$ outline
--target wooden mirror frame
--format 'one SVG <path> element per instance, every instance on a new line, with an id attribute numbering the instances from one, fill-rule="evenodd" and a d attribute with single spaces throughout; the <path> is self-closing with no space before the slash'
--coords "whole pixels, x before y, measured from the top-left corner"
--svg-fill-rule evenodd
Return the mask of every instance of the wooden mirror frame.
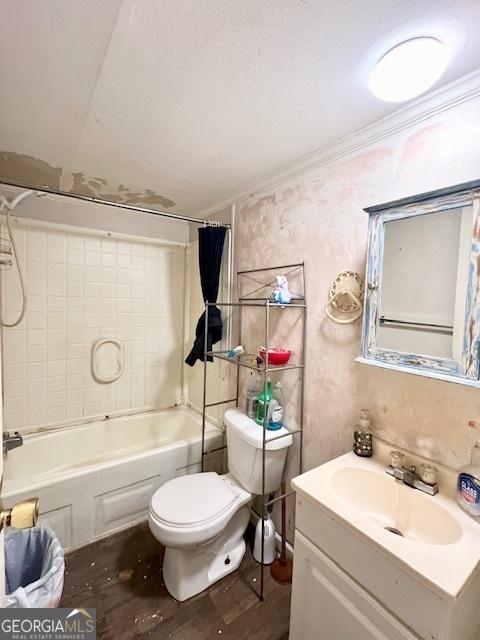
<path id="1" fill-rule="evenodd" d="M 362 363 L 480 387 L 480 184 L 480 180 L 469 182 L 367 208 L 365 210 L 369 215 L 368 240 L 361 353 L 357 361 Z M 462 345 L 462 353 L 461 360 L 456 360 L 384 349 L 379 346 L 380 310 L 384 248 L 385 222 L 438 212 L 446 211 L 470 205 L 473 207 L 473 217 L 471 247 L 468 275 L 466 309 Z"/>

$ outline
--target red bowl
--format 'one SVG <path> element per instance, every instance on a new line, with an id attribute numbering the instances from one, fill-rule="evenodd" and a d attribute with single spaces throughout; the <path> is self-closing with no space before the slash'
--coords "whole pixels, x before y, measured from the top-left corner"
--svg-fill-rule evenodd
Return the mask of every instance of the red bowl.
<path id="1" fill-rule="evenodd" d="M 291 350 L 284 349 L 278 348 L 270 348 L 268 351 L 268 363 L 272 365 L 277 366 L 285 365 L 289 360 L 292 354 Z M 266 350 L 263 348 L 259 350 L 259 355 L 261 359 L 265 362 Z"/>

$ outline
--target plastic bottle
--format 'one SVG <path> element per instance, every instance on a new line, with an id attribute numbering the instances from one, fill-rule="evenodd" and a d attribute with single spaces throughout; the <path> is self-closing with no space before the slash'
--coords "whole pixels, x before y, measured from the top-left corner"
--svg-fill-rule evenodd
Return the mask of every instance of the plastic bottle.
<path id="1" fill-rule="evenodd" d="M 227 356 L 229 358 L 233 358 L 237 355 L 244 353 L 244 349 L 242 345 L 238 345 L 238 346 L 228 351 Z"/>
<path id="2" fill-rule="evenodd" d="M 270 516 L 265 521 L 263 526 L 264 532 L 264 564 L 271 564 L 276 557 L 276 550 L 275 527 L 274 523 Z M 262 559 L 261 554 L 262 524 L 261 517 L 257 523 L 254 543 L 253 556 L 256 561 L 260 563 Z"/>
<path id="3" fill-rule="evenodd" d="M 271 382 L 269 379 L 266 384 L 266 399 L 265 396 L 263 385 L 261 391 L 257 395 L 256 422 L 260 425 L 264 426 L 264 419 L 267 415 L 268 410 L 268 406 L 272 398 L 272 387 Z"/>
<path id="4" fill-rule="evenodd" d="M 479 438 L 472 449 L 471 464 L 461 470 L 458 477 L 457 494 L 457 500 L 460 506 L 470 515 L 480 523 L 480 440 Z M 469 426 L 479 428 L 475 423 L 471 422 Z"/>
<path id="5" fill-rule="evenodd" d="M 270 430 L 278 430 L 283 426 L 285 405 L 281 382 L 277 382 L 273 393 L 273 397 L 269 405 L 268 418 L 268 424 L 267 428 Z"/>
<path id="6" fill-rule="evenodd" d="M 260 383 L 259 376 L 252 371 L 247 388 L 246 393 L 246 415 L 250 418 L 254 420 L 256 419 L 257 405 L 257 397 L 260 391 Z"/>

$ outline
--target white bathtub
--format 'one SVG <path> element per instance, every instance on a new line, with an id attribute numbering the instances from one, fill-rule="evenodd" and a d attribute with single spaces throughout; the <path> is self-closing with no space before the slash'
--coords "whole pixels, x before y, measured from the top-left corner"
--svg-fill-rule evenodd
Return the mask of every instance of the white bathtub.
<path id="1" fill-rule="evenodd" d="M 40 500 L 40 520 L 52 527 L 59 537 L 65 549 L 71 549 L 146 518 L 151 494 L 168 480 L 176 476 L 200 470 L 201 446 L 201 416 L 186 408 L 180 407 L 163 411 L 111 419 L 46 433 L 25 436 L 23 446 L 10 452 L 4 462 L 4 485 L 3 498 L 7 507 L 26 497 L 38 496 Z M 206 448 L 210 450 L 223 445 L 223 434 L 209 423 L 206 430 Z"/>

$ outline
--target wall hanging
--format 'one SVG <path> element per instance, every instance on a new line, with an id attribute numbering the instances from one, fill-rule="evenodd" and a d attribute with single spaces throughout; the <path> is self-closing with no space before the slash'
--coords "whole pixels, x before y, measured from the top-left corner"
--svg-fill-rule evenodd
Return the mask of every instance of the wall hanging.
<path id="1" fill-rule="evenodd" d="M 333 321 L 339 324 L 349 324 L 354 322 L 362 316 L 363 309 L 364 279 L 362 275 L 356 272 L 350 271 L 343 271 L 337 275 L 329 291 L 329 300 L 325 308 L 326 315 Z"/>

